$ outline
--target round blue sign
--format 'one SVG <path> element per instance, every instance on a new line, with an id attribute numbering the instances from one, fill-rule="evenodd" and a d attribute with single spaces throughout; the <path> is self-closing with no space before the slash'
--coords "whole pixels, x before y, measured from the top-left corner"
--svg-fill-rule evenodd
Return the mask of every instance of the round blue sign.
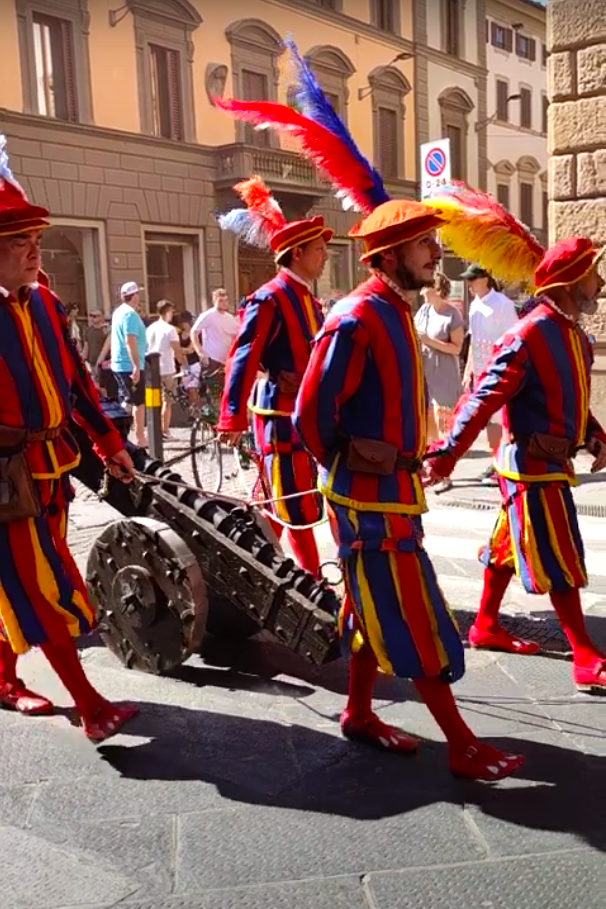
<path id="1" fill-rule="evenodd" d="M 435 178 L 440 176 L 444 171 L 446 167 L 446 156 L 441 148 L 432 148 L 427 154 L 425 160 L 425 170 L 430 176 Z"/>

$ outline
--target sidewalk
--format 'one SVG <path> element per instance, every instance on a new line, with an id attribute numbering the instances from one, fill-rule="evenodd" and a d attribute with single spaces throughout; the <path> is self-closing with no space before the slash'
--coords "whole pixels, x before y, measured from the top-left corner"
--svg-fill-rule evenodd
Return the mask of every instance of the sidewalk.
<path id="1" fill-rule="evenodd" d="M 491 458 L 485 435 L 483 432 L 465 457 L 458 464 L 453 475 L 453 488 L 447 492 L 437 495 L 430 489 L 427 493 L 428 507 L 459 507 L 486 510 L 497 509 L 501 501 L 498 487 L 483 486 L 480 478 L 491 463 Z M 589 473 L 593 458 L 583 450 L 575 459 L 575 466 L 579 483 L 573 490 L 573 496 L 579 515 L 606 518 L 606 471 L 595 475 Z"/>

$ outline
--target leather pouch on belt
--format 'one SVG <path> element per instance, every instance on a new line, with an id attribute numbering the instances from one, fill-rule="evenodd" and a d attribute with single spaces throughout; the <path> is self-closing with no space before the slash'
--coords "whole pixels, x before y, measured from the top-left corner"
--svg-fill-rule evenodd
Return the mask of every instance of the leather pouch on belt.
<path id="1" fill-rule="evenodd" d="M 398 453 L 397 447 L 386 442 L 358 437 L 352 437 L 347 448 L 346 465 L 352 472 L 368 473 L 378 475 L 390 475 L 395 472 Z"/>
<path id="2" fill-rule="evenodd" d="M 294 395 L 298 393 L 302 378 L 301 375 L 295 372 L 280 371 L 277 378 L 277 384 L 278 388 L 281 393 Z"/>
<path id="3" fill-rule="evenodd" d="M 527 448 L 528 455 L 539 460 L 558 463 L 566 463 L 571 457 L 573 453 L 573 446 L 567 439 L 542 433 L 535 433 L 530 436 Z"/>
<path id="4" fill-rule="evenodd" d="M 0 427 L 0 524 L 39 516 L 41 512 L 40 505 L 29 466 L 27 462 L 24 447 L 27 432 L 8 427 Z"/>

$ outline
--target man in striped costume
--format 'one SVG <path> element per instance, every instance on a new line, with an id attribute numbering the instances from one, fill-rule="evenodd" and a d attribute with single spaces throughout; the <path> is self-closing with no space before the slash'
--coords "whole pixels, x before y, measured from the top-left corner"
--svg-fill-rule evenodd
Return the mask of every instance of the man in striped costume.
<path id="1" fill-rule="evenodd" d="M 27 714 L 45 714 L 54 711 L 51 701 L 29 690 L 17 675 L 17 657 L 34 646 L 39 646 L 74 700 L 85 734 L 96 743 L 115 733 L 136 711 L 135 707 L 113 705 L 91 686 L 81 666 L 73 639 L 91 630 L 95 620 L 84 583 L 66 543 L 68 504 L 73 497 L 68 472 L 80 462 L 77 445 L 67 426 L 71 416 L 87 433 L 114 476 L 132 475 L 133 465 L 114 426 L 105 417 L 86 368 L 70 336 L 66 313 L 40 271 L 40 231 L 49 226 L 47 209 L 30 204 L 9 170 L 4 137 L 0 137 L 0 389 L 0 635 L 0 706 Z"/>
<path id="2" fill-rule="evenodd" d="M 583 447 L 595 456 L 592 473 L 606 467 L 606 434 L 590 410 L 590 377 L 593 355 L 589 339 L 578 323 L 581 315 L 595 313 L 597 296 L 604 283 L 596 268 L 602 251 L 587 238 L 573 237 L 561 241 L 545 253 L 535 272 L 535 305 L 500 341 L 473 394 L 462 399 L 456 411 L 452 429 L 443 447 L 449 453 L 431 461 L 428 480 L 449 475 L 496 410 L 505 407 L 505 437 L 495 458 L 503 502 L 490 542 L 480 553 L 485 567 L 484 586 L 480 609 L 469 634 L 472 646 L 525 654 L 539 652 L 538 644 L 513 637 L 499 625 L 498 610 L 512 576 L 517 573 L 528 594 L 548 594 L 573 650 L 573 676 L 578 688 L 589 691 L 606 688 L 606 660 L 587 636 L 578 590 L 587 584 L 583 546 L 570 487 L 575 478 L 571 457 Z"/>
<path id="3" fill-rule="evenodd" d="M 218 428 L 230 444 L 237 444 L 242 432 L 248 428 L 248 410 L 252 410 L 256 449 L 263 466 L 265 491 L 273 500 L 270 519 L 279 538 L 285 527 L 290 543 L 299 565 L 315 575 L 319 575 L 320 563 L 313 528 L 307 526 L 320 520 L 323 513 L 322 496 L 308 492 L 317 486 L 317 469 L 293 429 L 291 417 L 302 376 L 308 361 L 312 341 L 323 322 L 322 310 L 312 291 L 313 282 L 320 277 L 327 259 L 326 245 L 332 235 L 321 217 L 287 223 L 258 177 L 236 187 L 249 205 L 249 190 L 254 190 L 254 204 L 264 211 L 278 212 L 277 222 L 267 224 L 263 237 L 275 255 L 277 275 L 252 294 L 244 303 L 238 335 L 227 359 L 224 391 Z M 232 229 L 230 219 L 218 219 L 222 227 Z"/>
<path id="4" fill-rule="evenodd" d="M 415 751 L 418 742 L 398 729 L 384 724 L 372 710 L 372 691 L 377 670 L 411 679 L 448 739 L 451 772 L 472 779 L 495 780 L 509 775 L 522 764 L 521 756 L 504 754 L 477 739 L 458 711 L 450 685 L 464 675 L 464 654 L 457 627 L 447 606 L 423 543 L 422 513 L 427 510 L 419 473 L 426 442 L 427 401 L 422 362 L 411 311 L 412 292 L 432 284 L 441 253 L 435 235 L 442 218 L 419 203 L 394 199 L 379 206 L 351 233 L 366 245 L 362 259 L 371 267 L 371 277 L 333 307 L 315 344 L 297 399 L 294 423 L 305 445 L 321 466 L 321 488 L 325 496 L 344 571 L 347 594 L 340 616 L 341 637 L 351 652 L 349 698 L 341 719 L 342 734 L 393 752 Z"/>

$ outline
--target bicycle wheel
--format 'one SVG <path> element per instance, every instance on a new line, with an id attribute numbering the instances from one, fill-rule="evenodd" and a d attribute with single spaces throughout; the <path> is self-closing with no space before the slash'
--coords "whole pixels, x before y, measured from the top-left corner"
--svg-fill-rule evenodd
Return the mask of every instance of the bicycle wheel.
<path id="1" fill-rule="evenodd" d="M 194 478 L 197 486 L 204 490 L 215 493 L 220 491 L 223 477 L 222 454 L 221 447 L 218 437 L 211 425 L 202 418 L 198 418 L 194 423 L 190 436 L 191 462 Z"/>

